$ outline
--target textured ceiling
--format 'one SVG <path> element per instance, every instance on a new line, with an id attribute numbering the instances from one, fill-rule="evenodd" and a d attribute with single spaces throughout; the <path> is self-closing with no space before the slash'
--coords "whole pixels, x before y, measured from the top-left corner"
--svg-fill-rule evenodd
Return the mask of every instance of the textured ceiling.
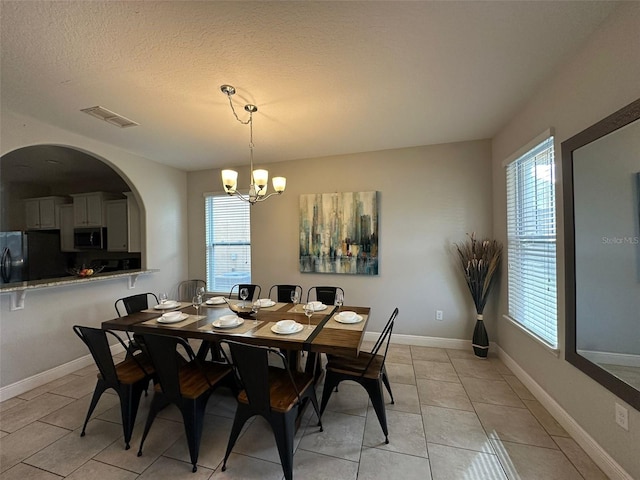
<path id="1" fill-rule="evenodd" d="M 64 1 L 1 1 L 1 108 L 24 114 L 178 168 L 192 170 L 248 163 L 248 127 L 237 123 L 219 86 L 225 82 L 236 86 L 239 116 L 245 103 L 254 103 L 260 109 L 254 117 L 255 163 L 486 138 L 493 136 L 556 69 L 574 53 L 616 6 L 617 2 L 560 1 L 456 2 L 387 1 L 369 2 Z M 120 129 L 80 112 L 81 108 L 101 105 L 141 124 L 137 127 Z"/>

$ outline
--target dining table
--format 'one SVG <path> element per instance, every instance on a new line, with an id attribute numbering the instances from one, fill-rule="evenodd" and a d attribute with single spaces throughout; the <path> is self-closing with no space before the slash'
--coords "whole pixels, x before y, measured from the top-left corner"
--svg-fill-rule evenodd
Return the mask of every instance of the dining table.
<path id="1" fill-rule="evenodd" d="M 222 340 L 234 340 L 251 344 L 273 347 L 290 352 L 306 351 L 311 353 L 314 358 L 320 353 L 355 357 L 359 354 L 367 324 L 370 317 L 370 307 L 323 305 L 308 318 L 305 314 L 303 304 L 296 304 L 261 300 L 266 306 L 261 307 L 257 314 L 251 312 L 251 306 L 244 307 L 243 302 L 215 296 L 216 302 L 209 301 L 202 304 L 197 315 L 194 306 L 189 302 L 176 302 L 165 305 L 157 305 L 141 311 L 102 322 L 102 329 L 130 332 L 134 334 L 158 334 L 179 336 L 183 338 L 204 340 L 202 345 L 214 344 Z M 300 325 L 293 333 L 288 332 L 282 333 L 278 331 L 276 324 L 283 320 L 293 320 Z M 180 312 L 180 316 L 167 322 L 165 313 L 171 311 Z M 221 321 L 231 315 L 236 315 L 239 319 L 229 325 Z M 355 319 L 351 316 L 348 322 L 342 316 L 343 312 L 355 312 Z"/>

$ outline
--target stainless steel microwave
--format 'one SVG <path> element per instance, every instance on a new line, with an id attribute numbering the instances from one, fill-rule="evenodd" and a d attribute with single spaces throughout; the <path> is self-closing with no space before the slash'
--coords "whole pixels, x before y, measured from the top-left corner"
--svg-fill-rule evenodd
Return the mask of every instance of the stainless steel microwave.
<path id="1" fill-rule="evenodd" d="M 78 228 L 74 229 L 74 247 L 77 249 L 106 249 L 106 228 L 97 227 L 95 228 Z"/>

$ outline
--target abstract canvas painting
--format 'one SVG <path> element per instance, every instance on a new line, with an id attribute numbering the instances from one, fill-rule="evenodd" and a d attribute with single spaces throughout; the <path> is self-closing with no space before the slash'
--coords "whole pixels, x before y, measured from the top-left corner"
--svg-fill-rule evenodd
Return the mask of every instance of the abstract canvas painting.
<path id="1" fill-rule="evenodd" d="M 378 275 L 378 191 L 370 192 L 350 192 L 300 195 L 300 223 L 299 260 L 301 272 Z"/>

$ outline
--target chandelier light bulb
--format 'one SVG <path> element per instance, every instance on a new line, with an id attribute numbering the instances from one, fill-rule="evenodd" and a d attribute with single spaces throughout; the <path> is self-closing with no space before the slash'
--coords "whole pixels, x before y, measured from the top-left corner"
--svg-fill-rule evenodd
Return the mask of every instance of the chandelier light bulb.
<path id="1" fill-rule="evenodd" d="M 233 170 L 222 170 L 221 174 L 222 178 L 222 182 L 226 193 L 230 194 L 234 194 L 236 192 L 237 184 L 237 180 L 238 172 Z"/>
<path id="2" fill-rule="evenodd" d="M 286 178 L 284 177 L 273 177 L 272 180 L 273 188 L 278 194 L 283 193 L 286 187 Z"/>

